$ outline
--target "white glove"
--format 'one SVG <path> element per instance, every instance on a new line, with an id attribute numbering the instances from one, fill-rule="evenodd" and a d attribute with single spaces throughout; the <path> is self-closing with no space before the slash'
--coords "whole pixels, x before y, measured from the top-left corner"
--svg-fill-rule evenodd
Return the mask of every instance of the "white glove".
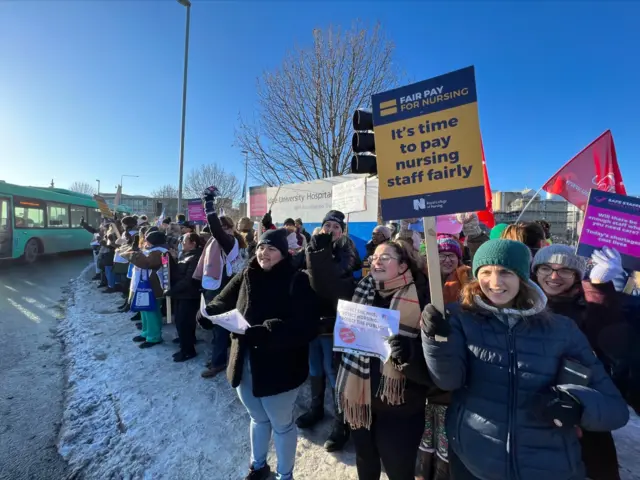
<path id="1" fill-rule="evenodd" d="M 466 237 L 475 237 L 479 236 L 482 232 L 477 214 L 474 212 L 469 212 L 467 213 L 457 214 L 456 218 L 463 226 L 463 232 Z"/>
<path id="2" fill-rule="evenodd" d="M 602 250 L 598 250 L 594 251 L 591 258 L 594 265 L 590 273 L 590 279 L 592 283 L 606 283 L 612 281 L 624 273 L 622 262 L 619 252 L 616 250 L 605 246 Z"/>

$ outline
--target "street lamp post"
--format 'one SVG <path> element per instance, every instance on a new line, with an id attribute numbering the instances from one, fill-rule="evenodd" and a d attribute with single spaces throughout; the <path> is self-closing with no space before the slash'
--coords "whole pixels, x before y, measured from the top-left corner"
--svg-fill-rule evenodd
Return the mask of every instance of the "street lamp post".
<path id="1" fill-rule="evenodd" d="M 178 196 L 178 213 L 182 212 L 183 175 L 184 159 L 185 122 L 186 118 L 187 83 L 189 43 L 190 23 L 190 12 L 191 4 L 190 0 L 176 0 L 186 8 L 186 22 L 185 43 L 184 62 L 183 81 L 182 104 L 181 132 L 180 145 L 179 173 Z"/>
<path id="2" fill-rule="evenodd" d="M 101 194 L 100 193 L 100 180 L 98 179 L 96 179 L 97 185 L 98 183 L 97 195 Z"/>
<path id="3" fill-rule="evenodd" d="M 123 178 L 125 177 L 138 178 L 140 177 L 137 175 L 133 175 L 123 174 L 122 176 L 121 174 L 120 190 L 122 195 Z"/>
<path id="4" fill-rule="evenodd" d="M 243 195 L 242 202 L 245 206 L 244 209 L 243 216 L 248 216 L 248 210 L 247 195 L 248 183 L 247 185 L 248 179 L 248 158 L 249 152 L 245 150 L 240 152 L 243 153 L 245 158 L 245 171 L 243 191 Z"/>

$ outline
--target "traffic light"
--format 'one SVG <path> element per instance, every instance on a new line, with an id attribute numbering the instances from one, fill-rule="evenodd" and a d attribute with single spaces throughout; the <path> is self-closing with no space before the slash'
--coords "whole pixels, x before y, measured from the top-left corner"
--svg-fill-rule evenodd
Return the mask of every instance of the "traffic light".
<path id="1" fill-rule="evenodd" d="M 377 167 L 375 151 L 375 142 L 373 130 L 373 119 L 372 112 L 365 110 L 359 109 L 354 112 L 353 119 L 353 127 L 355 131 L 352 138 L 352 149 L 354 154 L 351 160 L 351 173 L 366 174 L 377 174 Z"/>

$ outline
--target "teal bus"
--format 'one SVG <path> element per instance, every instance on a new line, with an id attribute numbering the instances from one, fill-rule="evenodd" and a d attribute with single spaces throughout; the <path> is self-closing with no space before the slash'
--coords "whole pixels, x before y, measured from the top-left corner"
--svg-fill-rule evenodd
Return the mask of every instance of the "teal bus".
<path id="1" fill-rule="evenodd" d="M 101 221 L 101 215 L 96 202 L 92 196 L 55 188 L 19 186 L 0 181 L 0 259 L 22 258 L 26 263 L 32 263 L 41 255 L 89 249 L 92 235 L 80 226 L 80 221 L 83 216 L 89 225 L 98 228 Z"/>

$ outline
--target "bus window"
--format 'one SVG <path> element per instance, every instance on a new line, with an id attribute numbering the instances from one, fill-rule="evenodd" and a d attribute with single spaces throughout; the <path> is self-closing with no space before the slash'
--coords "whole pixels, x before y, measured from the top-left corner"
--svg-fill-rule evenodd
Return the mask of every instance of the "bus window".
<path id="1" fill-rule="evenodd" d="M 8 200 L 0 197 L 0 231 L 8 231 L 10 225 L 8 216 L 9 214 L 9 209 Z"/>
<path id="2" fill-rule="evenodd" d="M 86 208 L 81 206 L 71 205 L 70 208 L 71 227 L 76 228 L 81 227 L 80 222 L 82 217 L 87 217 Z"/>
<path id="3" fill-rule="evenodd" d="M 101 220 L 101 213 L 99 209 L 95 209 L 89 208 L 88 211 L 87 223 L 91 226 L 97 229 L 100 228 Z"/>
<path id="4" fill-rule="evenodd" d="M 67 205 L 53 204 L 47 204 L 48 210 L 48 227 L 53 228 L 69 228 L 69 214 Z"/>
<path id="5" fill-rule="evenodd" d="M 36 200 L 33 200 L 14 197 L 14 222 L 15 228 L 45 228 L 44 215 L 44 207 L 42 203 Z"/>

